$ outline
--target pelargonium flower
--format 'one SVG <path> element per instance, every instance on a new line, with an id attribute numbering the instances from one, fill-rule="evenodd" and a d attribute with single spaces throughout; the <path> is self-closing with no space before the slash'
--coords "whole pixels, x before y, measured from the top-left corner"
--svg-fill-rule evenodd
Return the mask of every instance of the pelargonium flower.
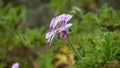
<path id="1" fill-rule="evenodd" d="M 19 68 L 19 63 L 17 62 L 13 64 L 12 67 L 13 68 Z"/>
<path id="2" fill-rule="evenodd" d="M 51 46 L 52 41 L 56 34 L 60 33 L 60 38 L 62 39 L 66 39 L 67 37 L 67 33 L 69 33 L 69 32 L 68 28 L 72 26 L 71 22 L 70 24 L 67 24 L 67 23 L 72 17 L 72 15 L 68 14 L 63 14 L 61 15 L 60 15 L 52 19 L 50 23 L 50 30 L 49 28 L 47 35 L 46 33 L 47 44 L 48 42 Z"/>

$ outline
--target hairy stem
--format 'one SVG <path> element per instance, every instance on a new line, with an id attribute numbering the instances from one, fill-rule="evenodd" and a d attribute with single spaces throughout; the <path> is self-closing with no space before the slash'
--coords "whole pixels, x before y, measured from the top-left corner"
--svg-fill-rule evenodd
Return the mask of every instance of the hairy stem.
<path id="1" fill-rule="evenodd" d="M 69 46 L 74 52 L 78 59 L 81 60 L 81 58 L 82 58 L 78 52 L 74 47 L 71 40 L 68 38 L 68 41 L 70 45 Z"/>

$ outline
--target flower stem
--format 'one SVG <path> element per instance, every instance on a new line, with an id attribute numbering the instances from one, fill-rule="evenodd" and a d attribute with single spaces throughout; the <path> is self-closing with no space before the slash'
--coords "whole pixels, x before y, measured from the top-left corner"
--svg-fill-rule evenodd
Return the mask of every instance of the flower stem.
<path id="1" fill-rule="evenodd" d="M 74 47 L 71 40 L 68 38 L 68 42 L 70 43 L 69 47 L 73 50 L 78 59 L 81 60 L 82 58 L 78 52 Z"/>

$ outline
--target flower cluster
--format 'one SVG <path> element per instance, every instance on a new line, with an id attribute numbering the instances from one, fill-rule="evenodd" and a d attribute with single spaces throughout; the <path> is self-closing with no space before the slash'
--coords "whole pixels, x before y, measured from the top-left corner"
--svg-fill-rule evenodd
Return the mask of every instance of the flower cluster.
<path id="1" fill-rule="evenodd" d="M 62 39 L 66 39 L 67 37 L 67 35 L 69 32 L 68 28 L 72 26 L 72 24 L 71 23 L 67 24 L 67 23 L 72 17 L 72 15 L 68 14 L 64 14 L 57 16 L 51 20 L 50 25 L 50 27 L 46 35 L 47 43 L 49 43 L 51 46 L 52 41 L 56 34 L 57 34 L 61 35 L 59 37 Z"/>

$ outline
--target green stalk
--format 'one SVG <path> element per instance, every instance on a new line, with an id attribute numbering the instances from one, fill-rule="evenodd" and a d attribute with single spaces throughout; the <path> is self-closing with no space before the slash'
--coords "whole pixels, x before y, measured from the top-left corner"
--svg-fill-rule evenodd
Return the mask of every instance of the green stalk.
<path id="1" fill-rule="evenodd" d="M 68 42 L 70 43 L 69 47 L 73 50 L 78 59 L 81 60 L 82 58 L 78 52 L 74 47 L 71 40 L 68 38 Z"/>

